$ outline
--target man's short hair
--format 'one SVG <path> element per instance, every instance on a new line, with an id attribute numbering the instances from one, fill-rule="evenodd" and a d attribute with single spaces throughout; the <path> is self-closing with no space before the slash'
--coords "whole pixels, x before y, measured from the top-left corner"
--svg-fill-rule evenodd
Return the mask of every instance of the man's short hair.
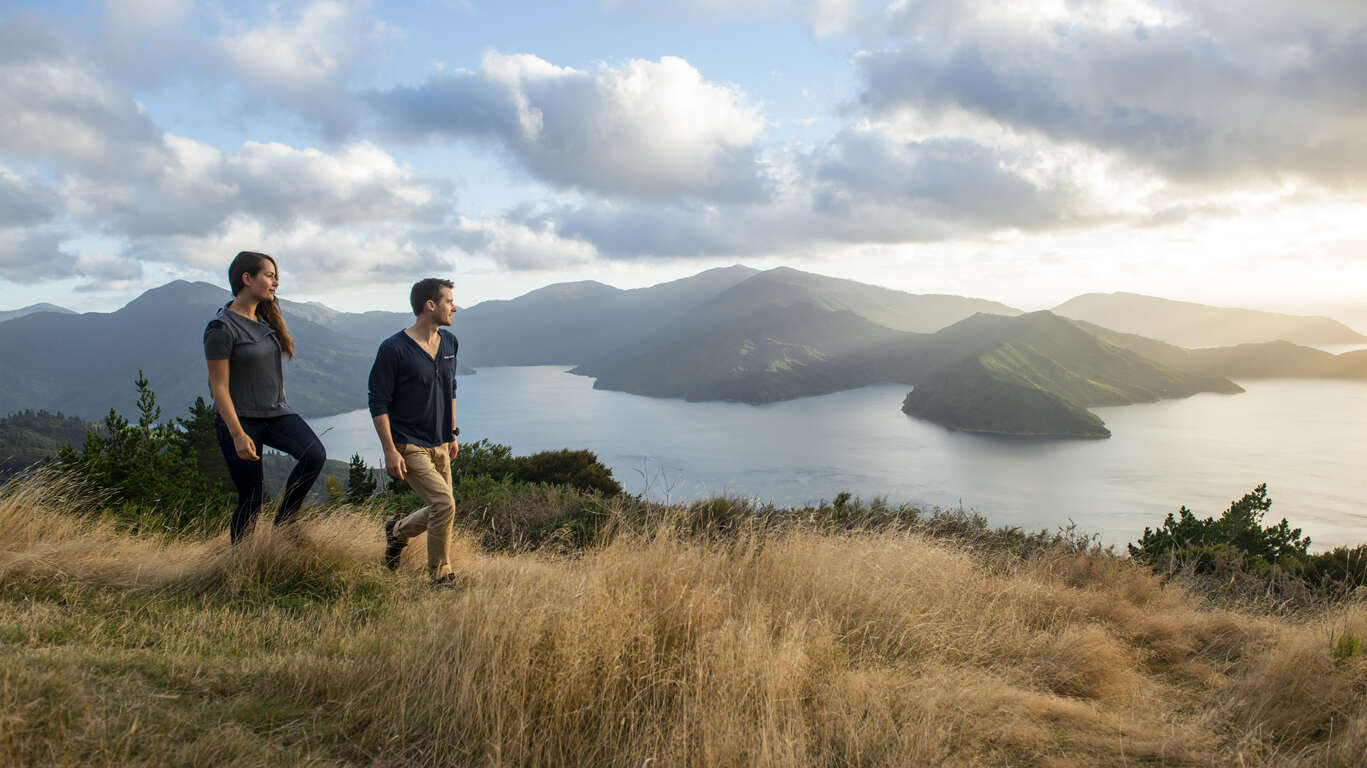
<path id="1" fill-rule="evenodd" d="M 454 289 L 454 284 L 451 280 L 436 278 L 426 278 L 414 284 L 410 294 L 410 302 L 415 316 L 421 315 L 427 301 L 441 302 L 441 288 Z"/>

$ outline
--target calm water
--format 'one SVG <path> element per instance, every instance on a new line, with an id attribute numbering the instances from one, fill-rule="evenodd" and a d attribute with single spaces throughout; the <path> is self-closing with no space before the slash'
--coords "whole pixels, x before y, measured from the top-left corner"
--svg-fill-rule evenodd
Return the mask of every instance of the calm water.
<path id="1" fill-rule="evenodd" d="M 1275 518 L 1287 517 L 1313 537 L 1315 549 L 1367 541 L 1367 383 L 1279 380 L 1240 382 L 1248 391 L 1238 395 L 1208 394 L 1157 403 L 1094 409 L 1114 433 L 1109 440 L 1034 440 L 984 437 L 957 433 L 906 416 L 899 411 L 907 386 L 880 386 L 762 406 L 725 403 L 692 403 L 592 390 L 592 379 L 567 374 L 562 367 L 487 368 L 460 380 L 459 419 L 465 440 L 483 437 L 511 446 L 516 454 L 566 447 L 593 450 L 630 492 L 676 501 L 726 493 L 790 504 L 833 498 L 839 491 L 931 506 L 963 506 L 984 514 L 993 524 L 1052 530 L 1073 520 L 1083 531 L 1100 533 L 1106 543 L 1125 544 L 1184 504 L 1203 516 L 1216 514 L 1259 482 L 1268 482 Z M 366 410 L 312 421 L 333 459 L 357 452 L 376 465 L 382 456 Z"/>

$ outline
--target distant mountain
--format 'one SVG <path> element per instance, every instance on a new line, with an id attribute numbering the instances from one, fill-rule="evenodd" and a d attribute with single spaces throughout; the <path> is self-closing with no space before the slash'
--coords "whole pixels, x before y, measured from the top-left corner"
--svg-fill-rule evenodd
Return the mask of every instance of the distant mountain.
<path id="1" fill-rule="evenodd" d="M 13 319 L 40 312 L 52 312 L 60 314 L 75 314 L 73 311 L 60 306 L 48 303 L 39 303 L 13 310 L 0 310 L 0 323 Z"/>
<path id="2" fill-rule="evenodd" d="M 986 313 L 1012 316 L 1021 314 L 1020 310 L 994 301 L 942 294 L 915 294 L 867 284 L 779 267 L 752 276 L 732 289 L 729 295 L 718 295 L 716 305 L 745 307 L 780 306 L 808 303 L 830 310 L 849 311 L 875 324 L 898 331 L 927 333 L 936 331 L 977 313 Z"/>
<path id="3" fill-rule="evenodd" d="M 1244 309 L 1225 308 L 1121 292 L 1109 294 L 1091 293 L 1076 297 L 1054 308 L 1055 314 L 1092 323 L 1118 332 L 1134 334 L 1186 347 L 1226 346 L 1283 340 L 1301 344 L 1343 344 L 1367 342 L 1367 337 L 1337 321 L 1326 317 L 1288 315 Z"/>
<path id="4" fill-rule="evenodd" d="M 203 359 L 202 328 L 230 298 L 228 291 L 208 283 L 177 281 L 149 290 L 116 312 L 76 314 L 36 313 L 0 324 L 0 414 L 31 408 L 53 411 L 98 420 L 112 407 L 131 414 L 134 407 L 134 378 L 141 369 L 149 379 L 166 414 L 178 416 L 195 397 L 208 394 L 206 366 Z M 333 315 L 332 321 L 356 336 L 310 321 L 297 304 L 282 301 L 282 308 L 300 355 L 285 365 L 287 400 L 304 415 L 317 416 L 365 407 L 366 376 L 380 339 L 411 323 L 411 314 L 391 313 L 386 317 Z"/>
<path id="5" fill-rule="evenodd" d="M 1189 349 L 1131 334 L 1121 333 L 1092 324 L 1079 322 L 1079 326 L 1109 343 L 1125 348 L 1175 369 L 1202 375 L 1239 379 L 1280 378 L 1334 378 L 1367 381 L 1367 350 L 1335 354 L 1285 341 L 1240 344 L 1236 346 Z"/>
<path id="6" fill-rule="evenodd" d="M 850 388 L 841 371 L 824 365 L 833 358 L 895 338 L 901 333 L 874 324 L 847 310 L 832 310 L 809 303 L 782 306 L 762 306 L 738 315 L 703 312 L 638 348 L 630 356 L 597 365 L 595 388 L 696 401 L 719 400 L 761 403 Z"/>
<path id="7" fill-rule="evenodd" d="M 281 308 L 288 324 L 297 318 L 302 318 L 346 336 L 363 341 L 373 341 L 375 347 L 388 336 L 413 324 L 414 318 L 411 312 L 371 311 L 356 313 L 341 312 L 317 302 L 299 303 L 281 299 Z"/>
<path id="8" fill-rule="evenodd" d="M 1243 390 L 1227 380 L 1175 370 L 1096 337 L 1073 322 L 1044 311 L 1016 317 L 979 313 L 932 334 L 907 333 L 879 326 L 847 310 L 833 310 L 811 302 L 778 307 L 760 306 L 743 313 L 734 299 L 720 306 L 707 305 L 694 321 L 673 329 L 670 338 L 654 338 L 635 353 L 597 369 L 595 387 L 655 396 L 762 403 L 891 382 L 915 387 L 902 405 L 905 412 L 956 429 L 984 433 L 1047 436 L 1104 437 L 1110 433 L 1088 407 L 1152 401 L 1207 391 L 1235 393 Z"/>
<path id="9" fill-rule="evenodd" d="M 977 299 L 937 295 L 918 295 L 782 268 L 754 273 L 636 342 L 578 366 L 574 372 L 597 377 L 595 388 L 693 400 L 732 400 L 757 403 L 849 388 L 846 373 L 828 366 L 829 361 L 906 336 L 908 328 L 935 329 L 980 311 L 995 310 L 1017 315 L 1018 311 L 1004 305 Z"/>
<path id="10" fill-rule="evenodd" d="M 635 343 L 756 272 L 742 265 L 708 270 L 694 276 L 641 289 L 622 290 L 594 281 L 553 284 L 511 300 L 485 301 L 456 313 L 452 328 L 461 341 L 461 362 L 470 366 L 505 365 L 579 365 Z"/>

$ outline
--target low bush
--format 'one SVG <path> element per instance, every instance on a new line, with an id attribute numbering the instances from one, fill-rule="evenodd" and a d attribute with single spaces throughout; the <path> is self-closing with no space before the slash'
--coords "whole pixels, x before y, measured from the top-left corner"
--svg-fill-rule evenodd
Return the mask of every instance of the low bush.
<path id="1" fill-rule="evenodd" d="M 1262 520 L 1273 504 L 1263 483 L 1231 504 L 1219 518 L 1199 518 L 1183 505 L 1176 516 L 1168 514 L 1162 526 L 1155 530 L 1146 527 L 1140 541 L 1127 547 L 1131 558 L 1171 577 L 1179 573 L 1214 577 L 1227 586 L 1243 583 L 1249 592 L 1256 589 L 1284 598 L 1344 596 L 1367 584 L 1367 546 L 1339 548 L 1323 553 L 1309 553 L 1311 539 L 1283 518 L 1275 525 L 1265 527 Z"/>

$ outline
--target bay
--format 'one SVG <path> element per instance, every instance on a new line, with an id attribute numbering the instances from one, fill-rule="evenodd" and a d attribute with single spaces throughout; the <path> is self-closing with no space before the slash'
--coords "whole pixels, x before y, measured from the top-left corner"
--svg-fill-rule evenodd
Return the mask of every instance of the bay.
<path id="1" fill-rule="evenodd" d="M 1155 403 L 1093 409 L 1114 433 L 1106 440 L 1049 440 L 979 436 L 954 432 L 900 413 L 907 386 L 886 385 L 760 406 L 731 403 L 690 403 L 592 389 L 592 379 L 568 374 L 563 366 L 485 368 L 459 379 L 458 417 L 464 442 L 484 438 L 511 446 L 517 455 L 558 448 L 591 449 L 628 491 L 663 501 L 684 501 L 725 494 L 792 505 L 832 499 L 839 492 L 931 507 L 961 507 L 983 514 L 994 525 L 1053 530 L 1071 523 L 1111 544 L 1122 545 L 1184 504 L 1202 516 L 1217 514 L 1257 484 L 1267 482 L 1273 502 L 1269 523 L 1285 517 L 1312 537 L 1315 550 L 1367 541 L 1367 383 L 1323 380 L 1240 380 L 1247 392 L 1235 395 L 1206 394 Z M 312 421 L 334 459 L 357 453 L 376 466 L 382 456 L 367 411 L 361 410 Z"/>

